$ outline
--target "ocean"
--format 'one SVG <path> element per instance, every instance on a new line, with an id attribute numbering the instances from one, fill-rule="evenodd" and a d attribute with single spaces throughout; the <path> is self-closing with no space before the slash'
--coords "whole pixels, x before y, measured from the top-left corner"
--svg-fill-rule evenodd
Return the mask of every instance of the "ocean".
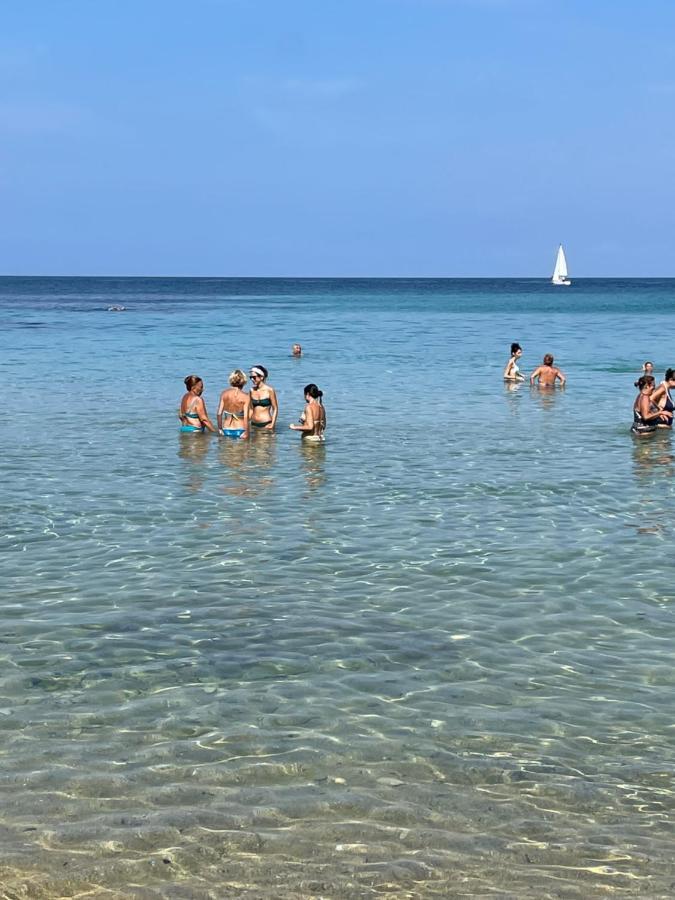
<path id="1" fill-rule="evenodd" d="M 638 440 L 629 433 L 635 381 L 646 358 L 659 376 L 674 363 L 675 280 L 580 280 L 563 289 L 541 280 L 0 278 L 0 366 L 6 406 L 0 431 L 2 602 L 0 606 L 0 897 L 190 898 L 673 897 L 673 828 L 675 743 L 674 455 L 669 431 Z M 280 401 L 278 432 L 238 443 L 209 436 L 180 436 L 176 414 L 186 374 L 202 376 L 211 417 L 232 368 L 265 364 Z M 530 372 L 549 351 L 569 378 L 565 390 L 541 391 L 501 380 L 512 340 L 524 346 L 521 369 Z M 326 444 L 307 446 L 288 427 L 304 408 L 303 387 L 311 381 L 323 389 L 328 421 Z M 305 348 L 300 360 L 289 353 L 296 340 Z"/>

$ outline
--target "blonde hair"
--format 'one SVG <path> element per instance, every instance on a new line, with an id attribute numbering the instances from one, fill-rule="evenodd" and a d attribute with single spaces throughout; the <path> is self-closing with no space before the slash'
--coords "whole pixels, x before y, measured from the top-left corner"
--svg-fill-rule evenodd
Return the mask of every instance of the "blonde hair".
<path id="1" fill-rule="evenodd" d="M 242 388 L 247 382 L 247 377 L 245 373 L 240 369 L 236 369 L 231 372 L 228 379 L 230 384 L 234 387 Z"/>

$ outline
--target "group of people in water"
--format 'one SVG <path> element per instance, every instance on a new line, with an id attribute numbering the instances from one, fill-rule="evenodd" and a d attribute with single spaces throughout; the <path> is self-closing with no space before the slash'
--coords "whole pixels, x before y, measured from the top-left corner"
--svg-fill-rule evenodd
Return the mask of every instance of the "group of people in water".
<path id="1" fill-rule="evenodd" d="M 638 436 L 651 434 L 660 429 L 668 429 L 672 428 L 675 404 L 671 395 L 671 389 L 675 388 L 675 371 L 672 367 L 666 370 L 663 380 L 657 387 L 653 373 L 653 363 L 647 360 L 643 365 L 643 375 L 634 383 L 639 392 L 634 402 L 633 409 L 633 424 L 631 428 L 632 433 Z"/>
<path id="2" fill-rule="evenodd" d="M 236 369 L 229 374 L 229 386 L 221 392 L 217 413 L 217 428 L 209 417 L 203 397 L 204 383 L 198 375 L 188 375 L 184 380 L 186 392 L 181 399 L 179 417 L 181 423 L 180 432 L 184 434 L 198 434 L 206 431 L 236 440 L 247 439 L 252 431 L 274 431 L 280 410 L 276 392 L 267 382 L 268 371 L 263 365 L 254 365 L 249 372 L 249 377 L 240 369 Z M 304 387 L 305 407 L 297 423 L 290 423 L 290 429 L 301 432 L 303 439 L 312 442 L 321 442 L 325 439 L 326 415 L 322 400 L 323 393 L 316 384 L 310 383 Z M 244 388 L 250 378 L 252 387 L 247 393 Z M 294 351 L 300 345 L 294 345 L 293 356 L 302 355 Z"/>
<path id="3" fill-rule="evenodd" d="M 534 370 L 528 378 L 531 385 L 537 384 L 541 387 L 553 387 L 557 384 L 563 387 L 566 382 L 566 377 L 562 371 L 554 365 L 554 357 L 550 354 L 546 354 L 541 365 Z M 523 353 L 522 347 L 517 343 L 512 343 L 510 357 L 504 370 L 503 377 L 506 382 L 520 382 L 525 381 L 525 377 L 520 371 L 518 362 Z"/>
<path id="4" fill-rule="evenodd" d="M 640 436 L 654 433 L 659 429 L 672 429 L 675 404 L 671 395 L 671 389 L 675 389 L 675 369 L 667 368 L 663 379 L 657 387 L 653 373 L 654 367 L 652 361 L 646 361 L 642 368 L 643 373 L 634 384 L 639 392 L 633 404 L 633 423 L 630 431 L 635 435 Z M 557 384 L 564 386 L 567 378 L 562 371 L 554 365 L 554 357 L 550 354 L 546 354 L 541 365 L 534 370 L 529 377 L 530 385 L 537 385 L 544 388 L 554 388 Z M 504 369 L 503 377 L 506 382 L 525 382 L 525 377 L 520 371 L 518 363 L 523 353 L 522 347 L 517 343 L 512 343 L 510 357 Z"/>

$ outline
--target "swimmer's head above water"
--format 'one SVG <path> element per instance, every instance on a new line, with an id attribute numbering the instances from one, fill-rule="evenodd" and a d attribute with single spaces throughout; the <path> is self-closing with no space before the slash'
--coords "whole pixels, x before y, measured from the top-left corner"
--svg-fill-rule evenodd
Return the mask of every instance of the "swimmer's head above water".
<path id="1" fill-rule="evenodd" d="M 512 343 L 510 352 L 512 357 L 516 356 L 517 357 L 521 356 L 523 351 L 521 347 L 518 343 Z"/>
<path id="2" fill-rule="evenodd" d="M 302 356 L 302 348 L 300 344 L 295 342 L 292 346 L 292 354 L 294 357 L 298 357 Z"/>
<path id="3" fill-rule="evenodd" d="M 252 381 L 256 383 L 263 382 L 267 379 L 268 375 L 268 371 L 264 366 L 260 365 L 256 365 L 251 367 L 249 374 Z"/>
<path id="4" fill-rule="evenodd" d="M 321 403 L 322 401 L 323 393 L 316 384 L 312 383 L 306 385 L 304 389 L 304 395 L 307 401 L 312 400 L 317 400 Z"/>
<path id="5" fill-rule="evenodd" d="M 203 391 L 203 387 L 204 387 L 202 379 L 198 376 L 194 375 L 189 375 L 184 379 L 184 383 L 188 391 L 191 391 L 196 394 L 201 394 Z"/>
<path id="6" fill-rule="evenodd" d="M 644 375 L 652 375 L 654 367 L 653 362 L 649 361 L 645 361 L 642 367 Z"/>

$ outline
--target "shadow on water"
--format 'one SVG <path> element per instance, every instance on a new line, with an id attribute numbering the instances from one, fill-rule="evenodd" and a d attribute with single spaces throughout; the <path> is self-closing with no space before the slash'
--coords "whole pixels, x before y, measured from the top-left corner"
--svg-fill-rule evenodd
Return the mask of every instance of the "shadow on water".
<path id="1" fill-rule="evenodd" d="M 188 491 L 195 493 L 202 489 L 204 481 L 203 475 L 205 458 L 210 445 L 209 437 L 204 434 L 193 434 L 179 433 L 179 441 L 178 456 L 190 466 L 185 468 L 185 485 Z"/>

